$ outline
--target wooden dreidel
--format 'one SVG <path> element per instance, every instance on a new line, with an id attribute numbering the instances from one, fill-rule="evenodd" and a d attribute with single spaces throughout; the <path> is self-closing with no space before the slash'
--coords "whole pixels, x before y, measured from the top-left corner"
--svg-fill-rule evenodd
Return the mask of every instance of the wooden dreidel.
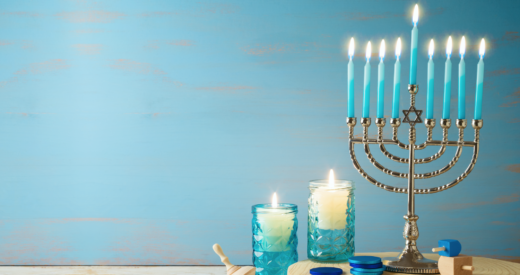
<path id="1" fill-rule="evenodd" d="M 472 257 L 464 255 L 459 255 L 454 257 L 449 257 L 441 256 L 438 261 L 438 267 L 441 275 L 471 275 L 474 270 L 472 263 Z"/>
<path id="2" fill-rule="evenodd" d="M 228 258 L 224 253 L 222 249 L 219 244 L 213 244 L 213 249 L 215 252 L 220 258 L 222 263 L 224 263 L 227 269 L 227 275 L 254 275 L 256 272 L 256 268 L 252 266 L 244 266 L 242 267 L 236 266 L 230 263 Z"/>
<path id="3" fill-rule="evenodd" d="M 457 240 L 450 239 L 447 239 L 443 240 L 439 240 L 438 242 L 438 246 L 440 247 L 434 248 L 431 250 L 434 252 L 438 252 L 439 256 L 451 257 L 458 256 L 461 251 L 461 247 L 462 249 L 460 242 Z"/>

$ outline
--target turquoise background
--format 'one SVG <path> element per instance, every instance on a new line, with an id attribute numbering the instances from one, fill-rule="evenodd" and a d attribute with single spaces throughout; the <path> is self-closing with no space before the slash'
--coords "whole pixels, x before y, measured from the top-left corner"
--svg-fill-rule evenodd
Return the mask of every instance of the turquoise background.
<path id="1" fill-rule="evenodd" d="M 400 36 L 403 40 L 401 109 L 408 108 L 409 49 L 413 1 L 280 0 L 246 1 L 141 1 L 37 0 L 31 1 L 0 1 L 0 265 L 60 264 L 201 265 L 221 263 L 210 247 L 219 242 L 234 264 L 251 264 L 251 205 L 269 202 L 273 192 L 278 192 L 281 201 L 299 205 L 299 259 L 305 259 L 308 180 L 326 177 L 332 167 L 340 178 L 356 181 L 356 247 L 359 252 L 400 251 L 404 245 L 402 233 L 406 211 L 406 195 L 386 192 L 366 182 L 354 169 L 348 154 L 347 103 L 347 60 L 343 49 L 352 35 L 356 40 L 356 116 L 361 117 L 364 48 L 369 39 L 373 42 L 371 112 L 374 118 L 376 107 L 377 51 L 381 39 L 387 40 L 385 116 L 390 117 L 395 41 Z M 520 261 L 520 66 L 520 2 L 512 0 L 497 1 L 419 1 L 420 6 L 417 108 L 426 110 L 427 42 L 435 38 L 435 119 L 441 118 L 446 39 L 452 34 L 456 53 L 461 36 L 467 36 L 467 119 L 473 119 L 478 44 L 481 38 L 487 39 L 486 66 L 480 158 L 473 173 L 457 187 L 438 194 L 417 196 L 421 250 L 427 252 L 442 238 L 460 239 L 465 253 Z M 465 149 L 457 167 L 442 176 L 416 183 L 419 187 L 434 186 L 449 182 L 465 170 L 472 152 Z M 392 185 L 405 186 L 405 180 L 391 178 L 374 169 L 358 147 L 361 165 L 378 180 Z M 454 120 L 457 113 L 457 75 L 459 59 L 454 53 L 451 112 Z M 455 153 L 452 147 L 440 160 L 417 169 L 419 173 L 443 167 Z M 380 152 L 374 156 L 390 168 L 406 172 L 406 165 L 390 163 Z M 418 142 L 425 141 L 425 126 L 418 125 Z M 402 127 L 399 137 L 406 141 L 407 127 Z M 436 127 L 433 138 L 441 139 L 441 128 Z M 455 126 L 450 131 L 450 139 L 458 138 Z M 433 148 L 417 155 L 423 157 L 437 150 Z M 471 128 L 466 130 L 467 140 L 474 137 Z M 362 134 L 358 123 L 355 134 Z M 384 137 L 391 137 L 388 126 Z"/>

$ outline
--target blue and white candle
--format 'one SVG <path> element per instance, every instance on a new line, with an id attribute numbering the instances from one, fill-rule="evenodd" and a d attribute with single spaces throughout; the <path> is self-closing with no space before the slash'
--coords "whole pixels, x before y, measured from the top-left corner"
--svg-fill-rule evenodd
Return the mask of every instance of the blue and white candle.
<path id="1" fill-rule="evenodd" d="M 433 119 L 434 97 L 434 64 L 433 60 L 434 48 L 434 41 L 433 38 L 430 42 L 429 49 L 429 58 L 427 76 L 427 97 L 426 114 L 426 118 L 429 119 Z"/>
<path id="2" fill-rule="evenodd" d="M 414 11 L 413 14 L 413 22 L 414 26 L 411 33 L 411 55 L 410 76 L 410 84 L 414 85 L 416 84 L 417 64 L 417 59 L 418 37 L 418 27 L 417 29 L 418 15 L 419 11 L 418 10 L 418 5 L 415 5 Z"/>
<path id="3" fill-rule="evenodd" d="M 385 69 L 384 65 L 385 47 L 385 42 L 386 41 L 382 40 L 380 48 L 379 57 L 380 55 L 380 62 L 378 66 L 378 80 L 377 113 L 377 118 L 383 118 L 384 116 L 384 91 L 385 75 L 384 77 Z"/>
<path id="4" fill-rule="evenodd" d="M 401 65 L 399 60 L 401 52 L 401 41 L 399 37 L 396 44 L 395 54 L 396 56 L 396 60 L 394 68 L 394 80 L 393 101 L 392 118 L 399 118 L 399 114 L 400 88 L 401 69 Z"/>
<path id="5" fill-rule="evenodd" d="M 371 68 L 370 64 L 371 48 L 371 44 L 372 43 L 368 42 L 366 50 L 366 56 L 367 62 L 364 68 L 364 83 L 363 104 L 363 118 L 369 118 L 370 116 L 370 72 Z"/>
<path id="6" fill-rule="evenodd" d="M 355 94 L 354 87 L 354 66 L 353 62 L 354 50 L 354 38 L 351 38 L 349 45 L 348 53 L 349 57 L 348 70 L 348 117 L 352 118 L 355 117 L 355 111 L 354 92 Z"/>
<path id="7" fill-rule="evenodd" d="M 450 109 L 451 87 L 451 80 L 452 66 L 451 62 L 452 44 L 452 40 L 451 35 L 448 39 L 446 51 L 447 59 L 445 65 L 445 71 L 444 88 L 443 111 L 442 119 L 450 119 Z"/>
<path id="8" fill-rule="evenodd" d="M 484 62 L 483 60 L 485 52 L 485 41 L 483 38 L 481 41 L 479 53 L 480 57 L 480 60 L 477 67 L 477 82 L 476 89 L 475 106 L 475 110 L 474 119 L 479 120 L 481 119 L 482 103 L 483 90 L 484 70 Z"/>
<path id="9" fill-rule="evenodd" d="M 463 36 L 461 40 L 460 47 L 460 57 L 461 59 L 459 65 L 458 94 L 458 119 L 465 119 L 465 81 L 466 83 L 465 74 L 465 64 L 464 60 L 465 50 L 465 37 Z"/>

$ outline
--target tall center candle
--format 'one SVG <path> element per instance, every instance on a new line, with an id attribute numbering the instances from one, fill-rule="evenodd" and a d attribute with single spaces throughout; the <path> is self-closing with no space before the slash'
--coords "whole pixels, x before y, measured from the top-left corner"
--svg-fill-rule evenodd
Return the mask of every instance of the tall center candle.
<path id="1" fill-rule="evenodd" d="M 399 112 L 400 90 L 400 83 L 401 69 L 401 65 L 399 60 L 401 52 L 401 41 L 399 37 L 396 44 L 396 48 L 395 52 L 396 56 L 396 60 L 394 68 L 394 82 L 393 99 L 392 118 L 399 118 Z"/>
<path id="2" fill-rule="evenodd" d="M 364 83 L 363 104 L 363 112 L 362 114 L 363 118 L 368 118 L 370 115 L 370 72 L 371 68 L 370 64 L 371 48 L 371 44 L 372 43 L 368 42 L 366 50 L 366 56 L 367 62 L 364 68 Z"/>
<path id="3" fill-rule="evenodd" d="M 411 33 L 411 43 L 410 74 L 410 84 L 414 85 L 416 84 L 417 64 L 417 59 L 418 37 L 418 30 L 417 26 L 418 18 L 418 5 L 415 5 L 414 11 L 413 14 L 413 20 L 414 26 Z"/>
<path id="4" fill-rule="evenodd" d="M 433 119 L 434 97 L 434 63 L 432 59 L 433 59 L 434 49 L 434 40 L 432 39 L 429 46 L 429 58 L 427 75 L 428 79 L 427 86 L 427 96 L 426 117 L 428 119 Z"/>
<path id="5" fill-rule="evenodd" d="M 354 65 L 352 60 L 354 55 L 354 38 L 351 38 L 349 45 L 348 53 L 349 57 L 348 70 L 348 117 L 355 117 L 355 111 L 354 92 L 355 94 L 354 87 Z"/>
<path id="6" fill-rule="evenodd" d="M 377 113 L 377 118 L 383 118 L 384 116 L 384 91 L 385 75 L 384 77 L 385 69 L 384 65 L 385 47 L 385 42 L 386 41 L 382 40 L 380 48 L 380 62 L 378 66 L 378 82 Z"/>
<path id="7" fill-rule="evenodd" d="M 459 65 L 458 94 L 458 119 L 465 119 L 465 80 L 466 82 L 465 75 L 465 64 L 464 60 L 465 48 L 465 37 L 462 37 L 461 43 L 460 46 L 460 55 L 461 59 Z"/>
<path id="8" fill-rule="evenodd" d="M 450 58 L 451 57 L 452 49 L 452 42 L 451 35 L 448 40 L 446 51 L 447 59 L 445 65 L 445 73 L 444 88 L 443 109 L 443 113 L 442 118 L 445 119 L 450 119 L 450 109 L 451 87 L 451 78 L 452 66 Z"/>

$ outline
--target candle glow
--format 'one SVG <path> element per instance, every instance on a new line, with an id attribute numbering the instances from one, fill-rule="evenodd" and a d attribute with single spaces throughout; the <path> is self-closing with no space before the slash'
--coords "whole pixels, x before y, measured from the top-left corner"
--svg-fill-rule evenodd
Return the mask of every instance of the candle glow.
<path id="1" fill-rule="evenodd" d="M 463 36 L 461 40 L 460 49 L 460 57 L 463 58 L 464 58 L 465 52 L 466 43 L 465 42 L 465 37 Z"/>
<path id="2" fill-rule="evenodd" d="M 369 41 L 367 45 L 366 52 L 366 57 L 368 63 L 370 61 L 371 53 L 371 42 Z"/>
<path id="3" fill-rule="evenodd" d="M 380 50 L 379 55 L 381 60 L 383 60 L 385 56 L 385 43 L 384 39 L 383 39 L 380 46 Z"/>
<path id="4" fill-rule="evenodd" d="M 430 42 L 429 47 L 429 51 L 428 51 L 430 59 L 434 58 L 433 57 L 434 51 L 434 42 L 433 38 Z"/>
<path id="5" fill-rule="evenodd" d="M 330 169 L 329 174 L 329 188 L 334 188 L 334 184 L 335 180 L 334 173 L 333 169 Z"/>
<path id="6" fill-rule="evenodd" d="M 396 43 L 396 47 L 395 51 L 396 59 L 399 60 L 401 52 L 401 40 L 399 37 Z"/>
<path id="7" fill-rule="evenodd" d="M 485 53 L 485 40 L 483 39 L 482 38 L 480 46 L 479 51 L 480 58 L 483 58 Z"/>
<path id="8" fill-rule="evenodd" d="M 348 50 L 348 54 L 350 58 L 351 61 L 354 55 L 355 47 L 354 38 L 352 37 L 350 41 Z"/>
<path id="9" fill-rule="evenodd" d="M 416 26 L 418 21 L 419 14 L 418 5 L 416 4 L 414 8 L 413 16 L 413 20 L 414 26 Z"/>
<path id="10" fill-rule="evenodd" d="M 449 36 L 446 49 L 446 53 L 448 60 L 451 56 L 452 52 L 452 40 L 451 36 Z"/>
<path id="11" fill-rule="evenodd" d="M 272 197 L 272 206 L 273 208 L 277 208 L 278 206 L 278 200 L 276 192 L 275 192 Z"/>

